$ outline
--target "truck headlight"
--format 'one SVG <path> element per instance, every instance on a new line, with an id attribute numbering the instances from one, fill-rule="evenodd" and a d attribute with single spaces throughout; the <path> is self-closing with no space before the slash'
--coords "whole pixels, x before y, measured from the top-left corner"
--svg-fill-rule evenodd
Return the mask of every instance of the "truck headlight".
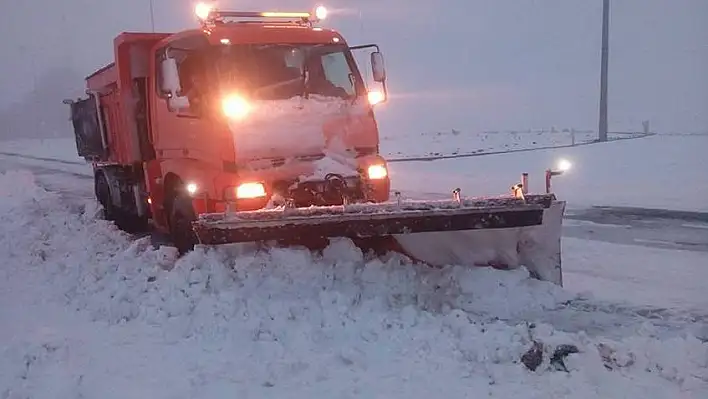
<path id="1" fill-rule="evenodd" d="M 367 170 L 368 178 L 372 180 L 376 180 L 385 178 L 388 174 L 387 175 L 387 170 L 385 166 L 381 164 L 377 164 L 373 165 L 370 165 Z"/>
<path id="2" fill-rule="evenodd" d="M 248 115 L 251 109 L 250 104 L 242 97 L 238 95 L 230 95 L 223 98 L 222 101 L 222 110 L 225 116 L 232 119 L 241 119 Z"/>
<path id="3" fill-rule="evenodd" d="M 249 182 L 240 184 L 236 189 L 236 199 L 248 199 L 264 197 L 266 196 L 266 192 L 265 187 L 262 183 L 253 182 Z"/>
<path id="4" fill-rule="evenodd" d="M 185 188 L 189 195 L 193 195 L 197 193 L 199 189 L 199 187 L 196 183 L 192 182 L 188 182 L 190 183 L 186 184 Z"/>
<path id="5" fill-rule="evenodd" d="M 369 91 L 367 95 L 368 101 L 372 106 L 383 102 L 386 100 L 385 95 L 382 91 L 374 90 L 370 91 Z"/>

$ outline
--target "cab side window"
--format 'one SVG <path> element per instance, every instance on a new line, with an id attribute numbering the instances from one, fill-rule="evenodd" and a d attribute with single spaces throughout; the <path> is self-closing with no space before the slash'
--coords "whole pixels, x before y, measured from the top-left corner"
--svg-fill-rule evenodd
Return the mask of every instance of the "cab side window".
<path id="1" fill-rule="evenodd" d="M 199 115 L 204 111 L 204 101 L 206 97 L 207 84 L 205 66 L 201 58 L 196 54 L 187 54 L 178 65 L 178 73 L 181 85 L 181 91 L 180 95 L 187 98 L 187 108 L 189 112 Z"/>
<path id="2" fill-rule="evenodd" d="M 355 89 L 351 78 L 351 70 L 344 53 L 340 51 L 332 53 L 326 54 L 321 57 L 322 68 L 326 79 L 334 86 L 342 89 L 350 96 L 355 96 Z"/>
<path id="3" fill-rule="evenodd" d="M 308 69 L 310 76 L 308 83 L 308 92 L 327 97 L 335 97 L 344 99 L 352 97 L 356 95 L 356 90 L 351 75 L 351 69 L 346 57 L 342 51 L 336 51 L 331 53 L 321 54 L 313 58 L 308 64 Z"/>
<path id="4" fill-rule="evenodd" d="M 201 37 L 191 37 L 177 41 L 157 51 L 156 56 L 156 88 L 159 97 L 166 100 L 167 106 L 170 111 L 185 116 L 200 116 L 205 109 L 204 102 L 206 98 L 207 84 L 207 72 L 202 54 L 199 50 L 208 43 Z M 166 93 L 161 87 L 164 78 L 161 64 L 166 55 L 175 60 L 180 90 L 174 95 Z"/>

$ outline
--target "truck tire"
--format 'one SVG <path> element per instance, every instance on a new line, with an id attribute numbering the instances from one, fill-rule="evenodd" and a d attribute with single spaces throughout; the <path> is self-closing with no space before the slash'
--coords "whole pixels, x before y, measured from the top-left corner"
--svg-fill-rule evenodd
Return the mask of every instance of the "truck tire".
<path id="1" fill-rule="evenodd" d="M 112 221 L 119 229 L 130 234 L 142 233 L 148 230 L 149 226 L 147 218 L 138 216 L 118 207 L 113 203 L 110 191 L 110 186 L 107 179 L 104 174 L 100 173 L 95 176 L 95 187 L 96 197 L 103 209 L 102 214 L 103 218 L 108 221 Z"/>
<path id="2" fill-rule="evenodd" d="M 192 250 L 198 242 L 196 235 L 192 228 L 191 223 L 196 220 L 196 215 L 193 208 L 191 197 L 185 194 L 179 193 L 174 198 L 171 205 L 169 217 L 169 226 L 171 238 L 180 255 L 183 255 Z"/>
<path id="3" fill-rule="evenodd" d="M 110 193 L 110 188 L 107 180 L 104 175 L 102 173 L 95 175 L 95 190 L 96 198 L 99 203 L 102 207 L 102 216 L 105 220 L 110 221 L 116 222 L 116 214 L 114 205 L 113 205 Z"/>

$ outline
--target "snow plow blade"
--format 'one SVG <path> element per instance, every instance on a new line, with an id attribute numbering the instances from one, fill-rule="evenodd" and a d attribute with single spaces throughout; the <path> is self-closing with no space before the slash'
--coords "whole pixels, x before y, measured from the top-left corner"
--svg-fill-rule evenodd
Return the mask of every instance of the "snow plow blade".
<path id="1" fill-rule="evenodd" d="M 273 209 L 200 215 L 193 225 L 200 244 L 213 245 L 262 241 L 344 237 L 354 239 L 377 237 L 394 237 L 398 248 L 411 258 L 436 266 L 451 265 L 516 267 L 523 264 L 538 278 L 560 284 L 560 227 L 565 203 L 556 201 L 554 194 L 542 195 L 527 195 L 524 200 L 512 197 L 427 201 L 410 201 L 375 204 L 358 204 L 339 206 Z M 531 249 L 538 250 L 539 245 L 545 247 L 540 255 L 528 256 L 523 244 L 529 244 Z"/>

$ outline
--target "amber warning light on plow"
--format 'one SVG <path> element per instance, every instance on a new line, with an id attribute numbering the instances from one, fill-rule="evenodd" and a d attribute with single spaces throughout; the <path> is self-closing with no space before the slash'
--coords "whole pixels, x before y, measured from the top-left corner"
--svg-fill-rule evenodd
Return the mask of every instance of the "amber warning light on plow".
<path id="1" fill-rule="evenodd" d="M 545 175 L 545 190 L 547 194 L 551 192 L 551 181 L 553 176 L 557 176 L 561 175 L 571 169 L 572 165 L 571 162 L 565 159 L 558 160 L 558 162 L 555 170 L 547 169 Z"/>
<path id="2" fill-rule="evenodd" d="M 328 11 L 326 7 L 320 5 L 315 8 L 315 17 L 319 20 L 324 20 L 326 19 L 328 15 Z"/>
<path id="3" fill-rule="evenodd" d="M 565 159 L 561 159 L 560 161 L 559 159 L 557 166 L 557 170 L 561 172 L 561 173 L 566 171 L 570 169 L 572 166 L 571 162 Z"/>

